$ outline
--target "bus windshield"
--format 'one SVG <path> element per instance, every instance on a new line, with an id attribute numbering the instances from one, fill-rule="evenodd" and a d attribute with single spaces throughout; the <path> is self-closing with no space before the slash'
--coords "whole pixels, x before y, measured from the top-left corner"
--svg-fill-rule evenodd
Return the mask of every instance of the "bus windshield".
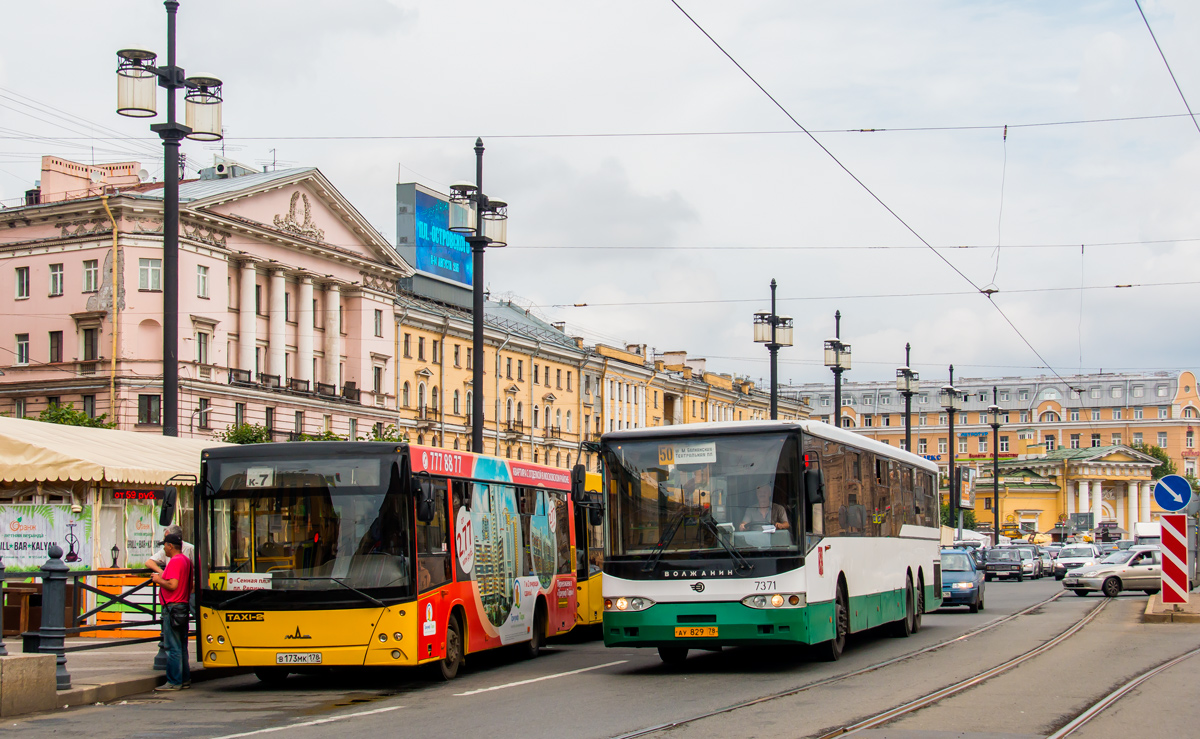
<path id="1" fill-rule="evenodd" d="M 605 461 L 609 479 L 608 502 L 618 524 L 611 529 L 611 551 L 614 556 L 646 556 L 658 553 L 668 556 L 699 554 L 703 556 L 751 556 L 769 551 L 796 551 L 800 509 L 798 497 L 800 465 L 797 437 L 781 434 L 684 437 L 623 441 L 607 446 Z"/>
<path id="2" fill-rule="evenodd" d="M 282 591 L 297 590 L 338 591 L 348 600 L 368 589 L 389 597 L 402 597 L 411 593 L 411 501 L 401 493 L 396 470 L 388 468 L 389 458 L 379 456 L 345 457 L 327 458 L 230 459 L 209 461 L 206 472 L 206 515 L 208 522 L 207 586 L 214 589 Z"/>

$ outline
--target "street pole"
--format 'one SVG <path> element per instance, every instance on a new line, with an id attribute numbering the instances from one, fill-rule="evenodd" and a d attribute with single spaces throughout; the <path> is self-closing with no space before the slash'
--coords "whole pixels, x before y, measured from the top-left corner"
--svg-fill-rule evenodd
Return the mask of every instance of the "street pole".
<path id="1" fill-rule="evenodd" d="M 778 319 L 776 311 L 776 280 L 772 279 L 770 283 L 771 299 L 771 340 L 768 346 L 770 358 L 770 420 L 778 420 L 778 381 L 777 360 L 779 346 L 777 342 L 777 335 Z"/>
<path id="2" fill-rule="evenodd" d="M 473 359 L 472 370 L 472 426 L 471 431 L 472 451 L 477 454 L 484 454 L 483 431 L 484 397 L 483 393 L 484 341 L 484 253 L 489 240 L 484 234 L 483 207 L 477 207 L 477 226 L 475 234 L 466 238 L 472 249 L 473 269 L 473 325 L 472 348 Z M 476 194 L 482 196 L 483 153 L 484 149 L 481 138 L 477 138 L 474 149 L 476 156 Z"/>
<path id="3" fill-rule="evenodd" d="M 995 544 L 999 544 L 1000 511 L 999 504 L 999 459 L 998 455 L 1000 426 L 997 399 L 998 395 L 996 386 L 993 386 L 993 402 L 992 421 L 991 425 L 993 432 L 993 511 Z"/>
<path id="4" fill-rule="evenodd" d="M 948 446 L 949 458 L 948 462 L 949 484 L 949 509 L 951 522 L 955 521 L 956 501 L 956 489 L 955 456 L 956 452 L 954 431 L 955 399 L 956 392 L 953 387 L 953 365 L 949 365 L 950 378 L 949 382 L 950 394 L 947 405 L 949 442 Z"/>
<path id="5" fill-rule="evenodd" d="M 837 428 L 841 428 L 841 378 L 842 370 L 840 363 L 832 368 L 834 376 L 834 424 Z M 840 354 L 840 309 L 835 312 L 835 338 L 839 345 L 839 356 Z"/>
<path id="6" fill-rule="evenodd" d="M 911 402 L 913 393 L 911 389 L 907 389 L 903 394 L 905 398 L 905 449 L 911 453 L 913 450 L 911 436 Z M 910 370 L 911 366 L 910 361 L 910 343 L 906 343 L 906 351 L 905 368 Z M 911 371 L 906 379 L 911 383 Z"/>

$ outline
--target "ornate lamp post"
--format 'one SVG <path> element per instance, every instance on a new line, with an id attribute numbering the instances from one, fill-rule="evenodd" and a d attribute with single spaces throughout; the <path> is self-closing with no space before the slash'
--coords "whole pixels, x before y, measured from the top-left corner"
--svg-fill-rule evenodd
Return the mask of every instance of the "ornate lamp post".
<path id="1" fill-rule="evenodd" d="M 1001 410 L 997 403 L 998 392 L 994 385 L 993 390 L 993 404 L 987 409 L 990 419 L 990 425 L 992 429 L 993 457 L 993 511 L 995 543 L 999 544 L 1000 517 L 999 496 L 999 442 L 1000 416 Z"/>
<path id="2" fill-rule="evenodd" d="M 835 312 L 835 338 L 824 341 L 824 365 L 831 368 L 834 375 L 834 425 L 841 428 L 841 376 L 844 371 L 851 369 L 851 346 L 840 341 L 840 310 Z"/>
<path id="3" fill-rule="evenodd" d="M 484 395 L 483 391 L 484 345 L 484 252 L 487 247 L 503 247 L 507 245 L 507 203 L 486 197 L 482 189 L 483 155 L 485 150 L 481 138 L 477 138 L 474 149 L 476 156 L 476 184 L 461 182 L 451 186 L 449 217 L 449 230 L 467 235 L 465 239 L 472 248 L 473 332 L 472 340 L 471 451 L 483 454 Z"/>
<path id="4" fill-rule="evenodd" d="M 913 451 L 911 435 L 911 405 L 912 397 L 919 389 L 919 374 L 910 368 L 910 344 L 906 343 L 906 357 L 904 366 L 896 370 L 897 382 L 897 389 L 905 399 L 905 448 L 909 453 Z"/>
<path id="5" fill-rule="evenodd" d="M 178 0 L 166 0 L 164 4 L 167 12 L 167 65 L 155 66 L 157 55 L 153 52 L 131 48 L 118 51 L 118 114 L 130 117 L 152 117 L 156 115 L 156 86 L 167 89 L 167 121 L 150 127 L 162 138 L 164 149 L 164 217 L 163 240 L 163 370 L 162 431 L 165 436 L 178 436 L 178 317 L 179 145 L 183 138 L 206 141 L 221 140 L 222 81 L 212 77 L 185 78 L 183 69 L 176 65 L 175 22 L 179 4 Z M 179 89 L 185 89 L 185 126 L 177 123 L 175 92 Z"/>
<path id="6" fill-rule="evenodd" d="M 778 420 L 778 351 L 780 347 L 789 347 L 793 345 L 793 325 L 792 318 L 788 316 L 777 316 L 776 311 L 776 282 L 773 278 L 770 283 L 771 299 L 771 308 L 769 312 L 765 311 L 756 312 L 754 316 L 754 342 L 766 344 L 770 357 L 770 420 Z"/>
<path id="7" fill-rule="evenodd" d="M 948 446 L 949 458 L 948 466 L 949 484 L 949 509 L 952 523 L 956 518 L 955 514 L 958 508 L 955 462 L 956 446 L 954 431 L 955 414 L 960 407 L 958 393 L 953 384 L 953 365 L 949 365 L 950 383 L 943 387 L 939 395 L 939 402 L 948 413 L 948 424 L 949 442 Z"/>

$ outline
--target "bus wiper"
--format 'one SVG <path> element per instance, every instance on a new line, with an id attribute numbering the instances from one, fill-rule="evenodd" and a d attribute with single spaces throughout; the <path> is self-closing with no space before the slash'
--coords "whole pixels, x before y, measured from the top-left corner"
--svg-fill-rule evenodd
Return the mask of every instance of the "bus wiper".
<path id="1" fill-rule="evenodd" d="M 647 560 L 642 569 L 643 572 L 652 572 L 656 567 L 666 550 L 666 548 L 674 538 L 687 513 L 687 509 L 683 507 L 669 523 L 667 529 L 656 545 L 655 551 Z"/>
<path id="2" fill-rule="evenodd" d="M 248 596 L 259 592 L 259 590 L 247 590 L 223 601 L 214 606 L 214 610 L 223 610 L 232 603 Z"/>
<path id="3" fill-rule="evenodd" d="M 360 590 L 349 585 L 339 578 L 326 576 L 313 576 L 311 577 L 282 577 L 276 579 L 283 580 L 313 581 L 317 580 L 332 581 L 361 597 L 371 603 L 382 608 L 386 607 L 386 604 L 379 600 Z"/>
<path id="4" fill-rule="evenodd" d="M 708 529 L 731 557 L 737 565 L 736 569 L 749 571 L 753 569 L 753 566 L 746 557 L 739 552 L 736 548 L 732 546 L 722 537 L 721 532 L 712 517 L 711 512 L 700 515 L 700 523 Z"/>

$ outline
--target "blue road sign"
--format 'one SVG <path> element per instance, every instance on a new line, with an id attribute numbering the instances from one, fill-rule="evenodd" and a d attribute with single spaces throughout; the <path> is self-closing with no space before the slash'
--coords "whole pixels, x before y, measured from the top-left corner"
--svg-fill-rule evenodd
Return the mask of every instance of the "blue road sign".
<path id="1" fill-rule="evenodd" d="M 1160 479 L 1154 488 L 1154 495 L 1157 505 L 1164 510 L 1172 512 L 1181 510 L 1187 506 L 1192 496 L 1191 484 L 1181 475 L 1169 475 Z"/>

